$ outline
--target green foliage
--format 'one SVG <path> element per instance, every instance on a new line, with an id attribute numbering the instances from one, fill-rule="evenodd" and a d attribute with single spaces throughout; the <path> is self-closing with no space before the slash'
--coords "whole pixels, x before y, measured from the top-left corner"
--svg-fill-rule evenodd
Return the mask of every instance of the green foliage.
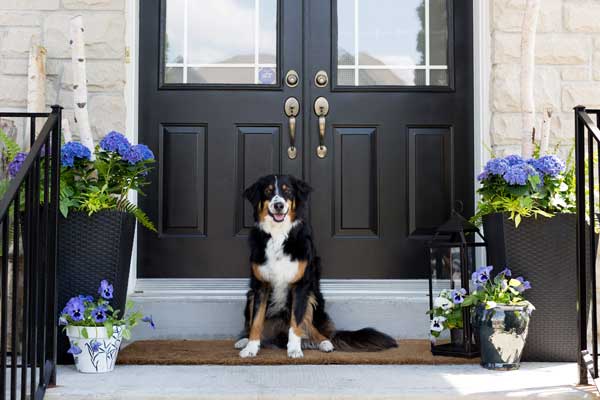
<path id="1" fill-rule="evenodd" d="M 123 159 L 117 152 L 106 151 L 97 146 L 95 150 L 95 161 L 80 158 L 76 158 L 72 167 L 64 166 L 61 169 L 60 211 L 66 219 L 70 210 L 84 211 L 90 215 L 105 210 L 117 210 L 131 213 L 143 226 L 152 231 L 156 232 L 155 226 L 146 214 L 128 199 L 129 191 L 136 191 L 143 196 L 142 188 L 148 184 L 147 175 L 151 169 L 155 159 L 139 161 L 135 164 L 131 164 Z"/>

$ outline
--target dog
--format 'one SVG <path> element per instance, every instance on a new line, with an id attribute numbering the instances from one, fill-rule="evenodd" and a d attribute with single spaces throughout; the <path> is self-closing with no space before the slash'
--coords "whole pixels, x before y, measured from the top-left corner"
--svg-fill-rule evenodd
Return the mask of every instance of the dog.
<path id="1" fill-rule="evenodd" d="M 325 301 L 320 289 L 321 266 L 312 237 L 312 231 L 307 216 L 309 195 L 312 189 L 307 183 L 289 175 L 269 175 L 261 178 L 245 190 L 244 196 L 253 206 L 255 224 L 249 234 L 251 280 L 244 313 L 244 328 L 235 345 L 243 358 L 256 357 L 261 346 L 287 348 L 287 355 L 291 358 L 303 358 L 303 348 L 318 349 L 324 353 L 336 350 L 352 351 L 376 351 L 397 347 L 397 342 L 391 337 L 372 328 L 366 328 L 355 331 L 336 331 L 335 326 L 325 311 Z"/>

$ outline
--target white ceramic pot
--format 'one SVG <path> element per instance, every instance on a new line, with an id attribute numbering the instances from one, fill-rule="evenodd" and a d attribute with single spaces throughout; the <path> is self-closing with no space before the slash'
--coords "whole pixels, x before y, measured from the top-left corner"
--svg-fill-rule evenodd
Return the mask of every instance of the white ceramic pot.
<path id="1" fill-rule="evenodd" d="M 66 332 L 72 346 L 76 346 L 82 351 L 77 354 L 73 354 L 75 365 L 78 371 L 84 373 L 101 373 L 113 371 L 115 365 L 122 340 L 122 327 L 115 326 L 112 337 L 108 337 L 106 328 L 102 327 L 90 327 L 68 326 Z M 81 333 L 84 328 L 87 332 L 87 338 Z"/>

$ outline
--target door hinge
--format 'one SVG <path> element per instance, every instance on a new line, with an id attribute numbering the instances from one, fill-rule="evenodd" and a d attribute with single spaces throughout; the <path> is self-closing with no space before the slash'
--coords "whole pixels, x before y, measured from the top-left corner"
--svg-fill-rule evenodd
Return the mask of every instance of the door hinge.
<path id="1" fill-rule="evenodd" d="M 127 46 L 125 48 L 124 60 L 125 64 L 130 64 L 131 60 L 131 55 L 130 48 L 131 47 Z"/>

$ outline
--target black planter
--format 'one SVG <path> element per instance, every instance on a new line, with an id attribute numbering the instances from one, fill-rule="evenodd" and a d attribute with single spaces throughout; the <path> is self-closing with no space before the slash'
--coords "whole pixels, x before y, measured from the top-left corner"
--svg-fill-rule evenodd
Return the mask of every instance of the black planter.
<path id="1" fill-rule="evenodd" d="M 502 305 L 486 310 L 484 306 L 479 305 L 474 311 L 473 322 L 476 332 L 479 336 L 481 360 L 481 364 L 484 368 L 496 370 L 514 370 L 519 368 L 522 353 L 527 339 L 530 317 L 524 306 L 514 306 Z"/>
<path id="2" fill-rule="evenodd" d="M 114 285 L 114 297 L 111 301 L 111 306 L 124 312 L 125 306 L 135 225 L 135 218 L 129 213 L 111 210 L 98 212 L 90 216 L 82 212 L 70 212 L 68 218 L 60 217 L 58 229 L 58 265 L 57 269 L 58 291 L 58 301 L 59 313 L 70 298 L 78 294 L 91 295 L 97 298 L 100 281 L 106 279 Z M 66 353 L 69 346 L 68 340 L 62 331 L 59 335 L 58 350 L 58 361 L 62 364 L 73 362 L 72 356 Z"/>
<path id="3" fill-rule="evenodd" d="M 522 275 L 531 282 L 533 288 L 526 292 L 526 297 L 536 308 L 532 316 L 527 343 L 522 357 L 524 361 L 532 361 L 573 362 L 577 360 L 578 349 L 577 342 L 577 311 L 576 218 L 576 214 L 559 214 L 551 218 L 540 217 L 523 219 L 519 227 L 515 228 L 514 221 L 508 219 L 507 214 L 491 214 L 483 218 L 484 231 L 487 242 L 487 263 L 494 266 L 496 273 L 506 266 L 512 270 L 514 277 Z"/>

